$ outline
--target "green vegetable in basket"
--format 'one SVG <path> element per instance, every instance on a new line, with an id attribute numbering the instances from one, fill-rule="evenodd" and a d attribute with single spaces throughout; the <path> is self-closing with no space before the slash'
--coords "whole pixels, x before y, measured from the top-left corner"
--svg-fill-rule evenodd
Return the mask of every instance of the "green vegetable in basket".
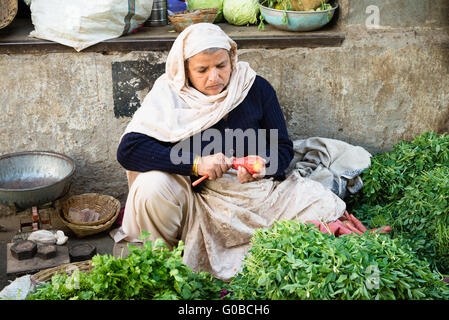
<path id="1" fill-rule="evenodd" d="M 189 0 L 187 6 L 187 10 L 207 9 L 210 8 L 218 8 L 218 12 L 216 17 L 214 21 L 214 23 L 224 22 L 225 20 L 223 14 L 223 0 Z"/>
<path id="2" fill-rule="evenodd" d="M 318 8 L 317 7 L 315 11 L 322 11 L 332 9 L 332 5 L 331 5 L 327 3 L 324 2 L 326 1 L 321 0 L 321 4 Z"/>
<path id="3" fill-rule="evenodd" d="M 259 13 L 259 9 L 258 0 L 223 0 L 223 11 L 224 17 L 228 23 L 239 26 L 257 23 L 257 18 Z"/>

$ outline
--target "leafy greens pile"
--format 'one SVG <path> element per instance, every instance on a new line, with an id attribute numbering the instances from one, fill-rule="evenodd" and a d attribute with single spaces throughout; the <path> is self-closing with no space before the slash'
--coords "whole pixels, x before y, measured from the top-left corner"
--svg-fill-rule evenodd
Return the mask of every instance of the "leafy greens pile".
<path id="1" fill-rule="evenodd" d="M 257 229 L 251 243 L 252 247 L 244 260 L 242 269 L 229 283 L 225 283 L 206 272 L 194 272 L 182 262 L 183 242 L 170 252 L 162 241 L 156 240 L 153 248 L 151 241 L 146 242 L 143 248 L 129 246 L 130 254 L 125 258 L 115 258 L 109 255 L 95 255 L 92 260 L 93 268 L 89 273 L 75 272 L 70 276 L 63 274 L 55 274 L 49 282 L 37 288 L 36 292 L 26 298 L 30 300 L 44 300 L 149 299 L 218 299 L 226 292 L 224 299 L 417 299 L 449 299 L 449 287 L 442 281 L 440 273 L 432 272 L 427 262 L 418 258 L 410 247 L 402 245 L 397 239 L 392 239 L 387 235 L 368 232 L 360 236 L 351 234 L 338 237 L 320 232 L 316 226 L 295 221 L 284 221 L 276 222 L 272 228 Z"/>
<path id="2" fill-rule="evenodd" d="M 252 246 L 240 272 L 232 279 L 229 289 L 234 295 L 225 297 L 233 299 L 403 299 L 449 299 L 449 288 L 442 280 L 441 275 L 431 271 L 428 263 L 418 258 L 410 248 L 384 234 L 368 232 L 360 236 L 351 234 L 337 237 L 320 232 L 318 228 L 310 224 L 306 225 L 297 221 L 282 221 L 276 223 L 271 229 L 258 229 L 252 239 Z"/>
<path id="3" fill-rule="evenodd" d="M 215 279 L 212 275 L 206 272 L 195 272 L 182 262 L 183 242 L 179 243 L 177 247 L 170 251 L 162 240 L 158 239 L 154 243 L 154 248 L 151 241 L 145 241 L 143 248 L 128 245 L 130 253 L 126 258 L 115 258 L 111 255 L 95 255 L 92 259 L 93 269 L 88 273 L 79 272 L 75 271 L 72 275 L 62 274 L 55 274 L 50 281 L 43 286 L 37 288 L 35 292 L 26 298 L 30 300 L 109 300 L 118 299 L 122 300 L 141 299 L 183 300 L 196 299 L 218 299 L 224 286 L 223 282 Z"/>
<path id="4" fill-rule="evenodd" d="M 379 154 L 373 156 L 371 166 L 363 172 L 362 177 L 365 186 L 359 193 L 348 199 L 348 204 L 355 215 L 370 227 L 378 227 L 384 225 L 390 225 L 393 229 L 393 236 L 400 238 L 414 249 L 420 257 L 428 260 L 432 267 L 444 273 L 449 272 L 449 135 L 445 134 L 439 135 L 433 132 L 426 132 L 417 137 L 412 142 L 402 141 L 395 145 L 392 151 Z"/>

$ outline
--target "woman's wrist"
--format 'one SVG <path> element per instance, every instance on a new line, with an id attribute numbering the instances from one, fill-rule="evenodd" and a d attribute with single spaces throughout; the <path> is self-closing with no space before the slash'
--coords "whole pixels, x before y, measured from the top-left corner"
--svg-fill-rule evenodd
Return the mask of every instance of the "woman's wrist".
<path id="1" fill-rule="evenodd" d="M 194 159 L 192 169 L 191 174 L 195 176 L 198 176 L 198 164 L 201 158 L 199 155 L 196 155 Z"/>

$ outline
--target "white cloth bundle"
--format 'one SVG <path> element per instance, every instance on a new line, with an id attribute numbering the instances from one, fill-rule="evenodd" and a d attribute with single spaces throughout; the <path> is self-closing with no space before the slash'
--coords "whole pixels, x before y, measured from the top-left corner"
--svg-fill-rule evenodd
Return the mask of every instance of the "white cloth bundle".
<path id="1" fill-rule="evenodd" d="M 28 236 L 28 240 L 33 241 L 44 244 L 53 244 L 62 245 L 66 243 L 69 237 L 65 236 L 65 235 L 63 231 L 59 230 L 55 233 L 51 231 L 45 230 L 38 230 L 33 232 Z"/>
<path id="2" fill-rule="evenodd" d="M 353 194 L 359 191 L 363 187 L 363 183 L 360 174 L 371 164 L 371 154 L 363 148 L 359 146 L 354 146 L 343 141 L 333 139 L 318 137 L 313 137 L 303 140 L 297 140 L 293 141 L 295 154 L 286 173 L 296 170 L 303 176 L 321 183 L 337 195 L 342 199 L 349 193 Z"/>

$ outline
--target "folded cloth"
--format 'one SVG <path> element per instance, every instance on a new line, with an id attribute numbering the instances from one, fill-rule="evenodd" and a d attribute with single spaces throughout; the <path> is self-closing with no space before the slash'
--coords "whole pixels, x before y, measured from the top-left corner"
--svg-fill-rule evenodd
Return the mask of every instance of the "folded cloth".
<path id="1" fill-rule="evenodd" d="M 371 164 L 371 154 L 363 148 L 359 146 L 354 146 L 339 140 L 317 137 L 312 137 L 304 140 L 297 140 L 293 141 L 295 154 L 287 170 L 287 174 L 294 170 L 298 171 L 301 176 L 317 181 L 321 183 L 341 198 L 344 199 L 348 192 L 354 194 L 364 186 L 360 174 Z"/>

